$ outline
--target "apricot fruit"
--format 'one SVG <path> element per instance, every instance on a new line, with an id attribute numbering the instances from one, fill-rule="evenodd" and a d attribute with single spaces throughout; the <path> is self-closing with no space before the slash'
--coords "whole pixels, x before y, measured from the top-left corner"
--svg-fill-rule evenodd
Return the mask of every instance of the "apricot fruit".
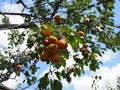
<path id="1" fill-rule="evenodd" d="M 48 44 L 53 44 L 51 43 L 56 44 L 57 42 L 57 38 L 54 36 L 49 36 L 48 39 Z"/>
<path id="2" fill-rule="evenodd" d="M 51 29 L 50 31 L 46 25 L 41 25 L 41 35 L 45 36 L 49 36 L 51 33 Z"/>
<path id="3" fill-rule="evenodd" d="M 84 37 L 85 35 L 86 34 L 82 31 L 78 31 L 78 33 L 79 35 Z"/>
<path id="4" fill-rule="evenodd" d="M 22 65 L 20 64 L 19 63 L 16 67 L 16 69 L 21 70 L 22 69 Z"/>
<path id="5" fill-rule="evenodd" d="M 37 63 L 38 61 L 38 59 L 36 57 L 34 60 L 34 63 Z"/>
<path id="6" fill-rule="evenodd" d="M 58 24 L 61 24 L 62 22 L 62 16 L 59 14 L 57 14 L 54 19 L 56 20 L 54 21 Z"/>
<path id="7" fill-rule="evenodd" d="M 39 47 L 35 46 L 34 50 L 35 48 L 35 51 L 37 51 L 39 50 Z"/>
<path id="8" fill-rule="evenodd" d="M 51 44 L 46 47 L 46 52 L 50 55 L 54 54 L 58 52 L 58 46 L 55 44 Z"/>
<path id="9" fill-rule="evenodd" d="M 75 72 L 77 70 L 75 69 L 77 68 L 74 67 L 70 68 L 71 73 L 72 72 Z"/>
<path id="10" fill-rule="evenodd" d="M 58 49 L 62 50 L 67 48 L 68 44 L 65 40 L 62 39 L 58 41 L 57 44 L 58 45 Z"/>
<path id="11" fill-rule="evenodd" d="M 49 60 L 50 56 L 45 50 L 43 50 L 41 56 L 41 61 L 43 61 L 44 62 Z"/>
<path id="12" fill-rule="evenodd" d="M 46 36 L 47 37 L 51 35 L 51 30 L 41 30 L 41 35 Z"/>
<path id="13" fill-rule="evenodd" d="M 88 24 L 90 20 L 89 18 L 85 18 L 83 22 L 84 24 Z"/>
<path id="14" fill-rule="evenodd" d="M 60 53 L 55 53 L 57 54 L 53 54 L 50 59 L 50 61 L 54 62 L 58 62 L 59 63 L 61 59 L 60 55 L 58 54 Z"/>
<path id="15" fill-rule="evenodd" d="M 45 25 L 41 25 L 41 29 L 48 30 L 48 27 Z"/>

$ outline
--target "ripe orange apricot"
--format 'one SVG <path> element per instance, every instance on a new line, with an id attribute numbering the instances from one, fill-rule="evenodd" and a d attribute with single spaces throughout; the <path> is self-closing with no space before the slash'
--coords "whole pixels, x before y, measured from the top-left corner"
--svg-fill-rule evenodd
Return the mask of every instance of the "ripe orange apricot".
<path id="1" fill-rule="evenodd" d="M 36 57 L 34 60 L 34 63 L 37 63 L 38 61 L 38 59 Z"/>
<path id="2" fill-rule="evenodd" d="M 50 56 L 45 50 L 43 50 L 41 56 L 41 61 L 43 61 L 44 62 L 49 60 Z"/>
<path id="3" fill-rule="evenodd" d="M 35 51 L 37 51 L 39 50 L 39 47 L 35 46 L 34 50 L 35 48 Z"/>
<path id="4" fill-rule="evenodd" d="M 75 69 L 77 68 L 74 67 L 70 68 L 71 73 L 72 72 L 75 72 L 77 70 Z"/>
<path id="5" fill-rule="evenodd" d="M 59 49 L 62 50 L 67 48 L 68 44 L 65 40 L 62 39 L 58 41 L 57 44 Z"/>
<path id="6" fill-rule="evenodd" d="M 59 14 L 57 14 L 54 19 L 56 20 L 54 21 L 58 24 L 61 24 L 62 22 L 62 16 Z"/>
<path id="7" fill-rule="evenodd" d="M 20 64 L 19 63 L 16 67 L 16 69 L 21 70 L 22 69 L 22 65 Z"/>
<path id="8" fill-rule="evenodd" d="M 63 17 L 59 14 L 56 14 L 55 19 L 56 20 L 61 20 L 62 18 Z"/>
<path id="9" fill-rule="evenodd" d="M 50 36 L 51 32 L 51 30 L 41 30 L 41 35 L 46 36 L 46 37 Z"/>
<path id="10" fill-rule="evenodd" d="M 50 59 L 52 62 L 58 62 L 59 63 L 61 59 L 60 55 L 58 54 L 60 53 L 55 53 L 57 54 L 53 54 Z"/>
<path id="11" fill-rule="evenodd" d="M 91 52 L 87 49 L 88 48 L 83 47 L 79 49 L 81 50 L 80 51 L 87 54 Z"/>
<path id="12" fill-rule="evenodd" d="M 58 46 L 55 44 L 51 44 L 46 47 L 46 52 L 50 55 L 54 54 L 58 52 Z"/>
<path id="13" fill-rule="evenodd" d="M 79 35 L 84 37 L 85 35 L 85 33 L 83 31 L 79 31 L 78 33 Z"/>
<path id="14" fill-rule="evenodd" d="M 87 23 L 91 20 L 89 18 L 85 18 L 83 22 L 85 24 L 89 24 Z"/>
<path id="15" fill-rule="evenodd" d="M 45 36 L 49 36 L 51 33 L 51 29 L 50 31 L 46 25 L 42 25 L 41 28 L 41 35 Z"/>
<path id="16" fill-rule="evenodd" d="M 58 43 L 57 42 L 57 38 L 54 36 L 49 36 L 48 39 L 48 43 L 51 44 L 53 43 L 54 44 Z"/>

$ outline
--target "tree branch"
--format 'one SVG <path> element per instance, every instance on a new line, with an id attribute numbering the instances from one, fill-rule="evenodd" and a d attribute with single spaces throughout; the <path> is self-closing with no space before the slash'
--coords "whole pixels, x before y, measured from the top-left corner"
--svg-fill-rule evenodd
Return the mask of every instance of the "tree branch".
<path id="1" fill-rule="evenodd" d="M 19 4 L 19 3 L 23 5 L 24 8 L 30 9 L 32 7 L 28 7 L 23 1 L 24 0 L 19 0 L 15 3 Z"/>
<path id="2" fill-rule="evenodd" d="M 59 0 L 56 4 L 56 6 L 53 12 L 54 13 L 52 13 L 50 18 L 52 18 L 55 14 L 59 8 L 59 7 L 62 2 L 62 0 Z"/>
<path id="3" fill-rule="evenodd" d="M 113 1 L 111 0 L 105 0 L 98 2 L 91 5 L 90 5 L 82 10 L 83 11 L 88 10 L 86 9 L 91 8 L 104 2 Z"/>
<path id="4" fill-rule="evenodd" d="M 24 90 L 28 88 L 34 84 L 40 81 L 41 78 L 37 80 L 30 85 L 27 86 L 21 89 L 22 90 Z"/>
<path id="5" fill-rule="evenodd" d="M 4 12 L 0 12 L 1 15 L 19 15 L 25 17 L 35 17 L 36 19 L 36 16 L 30 15 L 32 14 L 20 13 L 14 13 Z"/>
<path id="6" fill-rule="evenodd" d="M 30 28 L 30 24 L 0 24 L 0 30 L 11 29 L 26 28 Z"/>
<path id="7" fill-rule="evenodd" d="M 12 89 L 7 87 L 2 84 L 0 84 L 0 90 L 14 90 Z"/>

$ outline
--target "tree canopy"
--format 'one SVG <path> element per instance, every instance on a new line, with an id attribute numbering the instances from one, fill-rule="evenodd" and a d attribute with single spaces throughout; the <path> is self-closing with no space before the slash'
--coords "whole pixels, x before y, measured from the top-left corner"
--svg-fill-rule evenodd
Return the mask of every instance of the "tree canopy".
<path id="1" fill-rule="evenodd" d="M 39 83 L 37 87 L 41 90 L 45 89 L 46 90 L 62 90 L 62 86 L 61 79 L 65 79 L 69 84 L 72 80 L 71 75 L 75 77 L 80 76 L 85 73 L 84 67 L 87 66 L 92 71 L 96 71 L 102 62 L 96 57 L 104 55 L 105 51 L 109 49 L 115 52 L 120 50 L 120 31 L 116 31 L 116 28 L 120 29 L 120 26 L 115 25 L 114 18 L 115 13 L 113 12 L 114 8 L 115 0 L 32 0 L 33 4 L 29 7 L 24 0 L 17 0 L 15 3 L 24 6 L 20 13 L 16 13 L 6 12 L 0 11 L 0 15 L 3 15 L 2 22 L 0 25 L 0 30 L 9 30 L 8 37 L 9 45 L 5 49 L 0 51 L 0 83 L 1 83 L 9 79 L 12 74 L 15 73 L 15 76 L 20 76 L 22 73 L 25 77 L 25 81 L 24 79 L 23 82 L 29 85 L 24 88 L 23 86 L 21 90 L 27 88 L 35 83 Z M 9 15 L 18 15 L 24 18 L 24 24 L 11 24 L 9 20 Z M 36 73 L 39 72 L 42 66 L 37 65 L 38 62 L 42 62 L 49 66 L 49 70 L 43 75 L 45 76 L 39 77 L 35 76 Z M 75 62 L 68 68 L 66 64 L 71 61 L 72 58 Z M 23 45 L 27 47 L 23 51 L 19 47 Z M 0 84 L 0 89 L 5 88 Z M 23 31 L 18 30 L 23 27 Z"/>

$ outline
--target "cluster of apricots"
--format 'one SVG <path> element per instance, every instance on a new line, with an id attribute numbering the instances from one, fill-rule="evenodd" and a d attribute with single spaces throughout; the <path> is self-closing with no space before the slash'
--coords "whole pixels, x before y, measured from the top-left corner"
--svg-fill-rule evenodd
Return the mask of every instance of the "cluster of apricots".
<path id="1" fill-rule="evenodd" d="M 68 45 L 66 41 L 66 40 L 63 39 L 59 40 L 54 36 L 50 36 L 52 32 L 51 33 L 51 29 L 50 31 L 46 25 L 41 25 L 40 29 L 41 28 L 40 34 L 44 36 L 45 37 L 46 37 L 43 43 L 44 43 L 45 47 L 42 52 L 41 57 L 41 61 L 49 61 L 56 62 L 60 62 L 61 58 L 59 54 L 59 51 L 66 49 Z M 56 24 L 60 25 L 61 23 L 62 25 L 62 16 L 60 14 L 56 14 L 54 18 Z M 17 70 L 21 70 L 22 69 L 22 65 L 20 64 L 19 63 L 16 67 Z M 38 60 L 36 57 L 34 60 L 34 63 L 37 63 L 38 61 Z M 38 51 L 39 49 L 36 45 L 35 47 L 35 51 Z"/>
<path id="2" fill-rule="evenodd" d="M 88 44 L 86 43 L 84 44 L 83 45 L 80 49 L 80 52 L 82 52 L 82 55 L 85 57 L 83 58 L 87 58 L 89 53 L 91 52 L 88 50 Z M 78 33 L 81 37 L 85 37 L 85 33 L 82 31 L 78 31 Z M 87 23 L 87 20 L 86 21 Z"/>
<path id="3" fill-rule="evenodd" d="M 66 40 L 62 39 L 58 40 L 56 36 L 52 35 L 51 34 L 51 29 L 50 31 L 46 25 L 42 25 L 41 28 L 41 35 L 45 36 L 45 38 L 43 42 L 45 47 L 42 52 L 41 55 L 41 61 L 46 62 L 50 62 L 48 61 L 55 62 L 60 62 L 61 58 L 59 54 L 60 51 L 66 49 L 68 45 Z M 61 24 L 62 22 L 62 16 L 60 14 L 56 14 L 55 18 L 54 16 L 55 22 L 57 24 Z"/>
<path id="4" fill-rule="evenodd" d="M 80 49 L 80 52 L 82 52 L 82 55 L 85 57 L 83 58 L 87 58 L 89 53 L 91 52 L 88 50 L 88 44 L 86 43 L 84 44 L 83 45 Z M 85 37 L 85 33 L 82 31 L 78 31 L 78 34 L 81 35 L 79 36 L 84 38 Z M 73 67 L 70 68 L 70 72 L 76 72 L 77 68 L 73 66 Z M 88 23 L 89 22 L 88 19 L 85 19 L 84 23 Z"/>
<path id="5" fill-rule="evenodd" d="M 46 25 L 41 25 L 41 29 L 40 34 L 44 36 L 45 38 L 43 41 L 45 47 L 42 52 L 41 55 L 41 61 L 46 62 L 51 62 L 49 61 L 54 62 L 60 62 L 61 58 L 59 54 L 60 51 L 66 49 L 68 45 L 67 41 L 63 39 L 58 40 L 57 37 L 51 35 L 52 32 L 51 32 Z M 83 56 L 85 57 L 83 58 L 86 58 L 90 52 L 87 48 L 88 48 L 88 44 L 83 44 L 83 47 L 80 48 L 80 52 L 81 51 Z M 60 24 L 62 24 L 62 16 L 60 14 L 56 14 L 55 18 L 54 16 L 55 23 L 59 25 Z M 85 33 L 83 31 L 79 31 L 78 33 L 80 36 L 81 37 L 85 37 Z M 85 25 L 86 24 L 90 21 L 90 20 L 91 19 L 87 18 L 83 21 Z M 22 68 L 22 65 L 19 64 L 15 67 L 19 70 L 23 69 Z M 76 70 L 75 66 L 74 68 L 73 66 L 70 70 L 71 72 L 75 72 Z M 36 57 L 34 60 L 34 63 L 37 63 L 38 61 L 38 60 Z M 35 47 L 35 51 L 38 51 L 39 49 L 36 45 Z"/>
<path id="6" fill-rule="evenodd" d="M 83 56 L 85 57 L 83 58 L 87 58 L 89 53 L 91 52 L 88 50 L 88 44 L 86 43 L 82 45 L 84 46 L 80 48 L 80 52 L 81 51 Z"/>
<path id="7" fill-rule="evenodd" d="M 41 57 L 41 61 L 49 61 L 56 62 L 60 62 L 61 58 L 59 54 L 60 51 L 66 49 L 68 45 L 66 40 L 62 39 L 58 40 L 57 37 L 53 36 L 49 35 L 51 36 L 45 38 L 44 43 L 45 47 L 42 52 Z"/>

